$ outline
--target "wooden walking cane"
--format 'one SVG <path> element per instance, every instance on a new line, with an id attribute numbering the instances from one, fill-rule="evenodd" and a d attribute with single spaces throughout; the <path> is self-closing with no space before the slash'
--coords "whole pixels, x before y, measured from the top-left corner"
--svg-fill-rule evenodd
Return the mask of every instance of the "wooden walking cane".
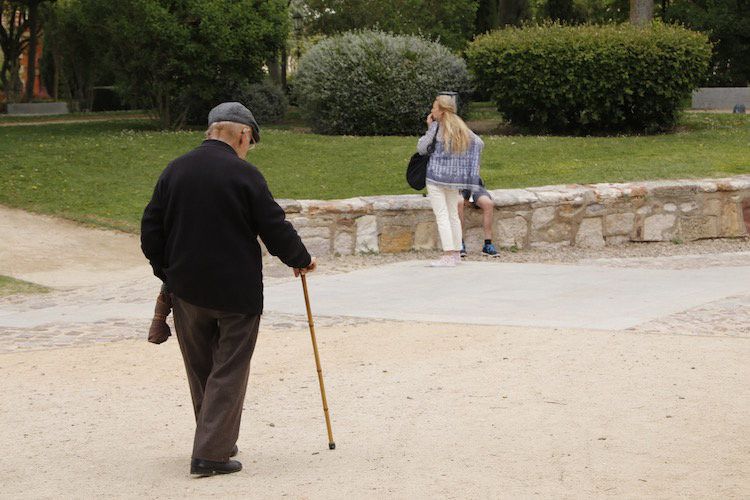
<path id="1" fill-rule="evenodd" d="M 328 407 L 326 397 L 322 372 L 316 339 L 307 286 L 305 274 L 300 274 L 301 277 L 309 325 L 313 347 L 316 365 L 320 388 L 324 412 L 327 429 L 330 450 L 335 450 L 335 443 L 333 439 Z"/>

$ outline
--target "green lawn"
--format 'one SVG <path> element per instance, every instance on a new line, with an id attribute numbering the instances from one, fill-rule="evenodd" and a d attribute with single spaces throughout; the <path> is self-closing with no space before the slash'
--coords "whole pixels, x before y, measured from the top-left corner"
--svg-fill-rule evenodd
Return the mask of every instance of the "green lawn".
<path id="1" fill-rule="evenodd" d="M 141 118 L 148 113 L 140 110 L 132 111 L 88 112 L 80 112 L 57 115 L 12 115 L 0 114 L 0 124 L 18 124 L 30 122 L 54 122 L 77 121 L 85 119 L 98 119 L 98 120 L 110 118 L 122 119 Z"/>
<path id="2" fill-rule="evenodd" d="M 157 177 L 170 160 L 200 143 L 202 132 L 158 132 L 146 121 L 109 122 L 0 127 L 0 204 L 64 216 L 75 220 L 132 231 L 137 230 L 139 218 Z M 684 116 L 677 133 L 651 136 L 605 137 L 582 138 L 549 136 L 483 136 L 486 144 L 481 173 L 490 189 L 534 186 L 565 183 L 585 183 L 687 177 L 711 177 L 750 173 L 750 116 L 688 113 Z M 276 198 L 309 198 L 332 199 L 366 195 L 411 193 L 403 177 L 406 164 L 415 147 L 417 137 L 331 137 L 299 132 L 282 128 L 264 128 L 261 143 L 247 158 L 264 172 Z M 491 119 L 491 113 L 485 111 L 481 118 Z"/>
<path id="3" fill-rule="evenodd" d="M 6 276 L 0 275 L 0 297 L 17 294 L 45 293 L 50 290 L 42 286 L 27 282 L 14 279 Z"/>

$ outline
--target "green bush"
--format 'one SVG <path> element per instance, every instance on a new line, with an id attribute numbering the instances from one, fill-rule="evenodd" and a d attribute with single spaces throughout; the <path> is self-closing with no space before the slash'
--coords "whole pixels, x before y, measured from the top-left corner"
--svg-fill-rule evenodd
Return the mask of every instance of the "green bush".
<path id="1" fill-rule="evenodd" d="M 249 108 L 260 125 L 275 123 L 283 119 L 288 105 L 288 101 L 282 89 L 265 79 L 262 83 L 251 83 L 246 80 L 238 82 L 230 81 L 222 82 L 222 85 L 218 85 L 205 97 L 196 97 L 192 99 L 186 122 L 192 125 L 205 126 L 208 114 L 213 107 L 222 102 L 237 101 L 245 105 Z"/>
<path id="2" fill-rule="evenodd" d="M 459 92 L 459 103 L 463 108 L 467 103 L 471 88 L 469 75 L 464 61 L 439 44 L 414 36 L 398 36 L 375 31 L 347 33 L 326 39 L 309 50 L 301 59 L 294 81 L 296 99 L 305 117 L 316 132 L 327 134 L 370 135 L 406 135 L 422 132 L 425 127 L 425 119 L 438 92 L 446 90 Z"/>
<path id="3" fill-rule="evenodd" d="M 712 49 L 706 36 L 683 28 L 656 23 L 649 28 L 643 29 L 628 25 L 590 26 L 569 27 L 556 24 L 498 31 L 477 38 L 467 50 L 467 59 L 480 87 L 491 95 L 501 113 L 513 124 L 532 131 L 573 133 L 652 132 L 669 129 L 674 126 L 682 100 L 705 80 Z"/>
<path id="4" fill-rule="evenodd" d="M 288 101 L 286 95 L 280 87 L 268 81 L 262 83 L 249 85 L 241 89 L 239 95 L 239 100 L 249 108 L 260 125 L 264 125 L 270 123 L 277 123 L 283 119 L 288 105 Z"/>

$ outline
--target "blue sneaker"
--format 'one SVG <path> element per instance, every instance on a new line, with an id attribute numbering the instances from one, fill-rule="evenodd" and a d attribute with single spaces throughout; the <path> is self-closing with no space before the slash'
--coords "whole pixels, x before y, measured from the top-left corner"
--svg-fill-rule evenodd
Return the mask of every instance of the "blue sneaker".
<path id="1" fill-rule="evenodd" d="M 497 257 L 499 257 L 498 251 L 497 251 L 492 243 L 488 243 L 483 246 L 482 250 L 482 254 L 486 256 Z"/>
<path id="2" fill-rule="evenodd" d="M 465 249 L 465 244 L 462 240 L 462 243 L 460 251 L 460 257 L 463 258 L 467 256 L 466 247 Z"/>

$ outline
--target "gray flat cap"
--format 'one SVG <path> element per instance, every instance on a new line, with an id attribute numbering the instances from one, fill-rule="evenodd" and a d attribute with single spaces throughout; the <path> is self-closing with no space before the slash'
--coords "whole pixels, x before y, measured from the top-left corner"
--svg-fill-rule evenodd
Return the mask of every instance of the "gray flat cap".
<path id="1" fill-rule="evenodd" d="M 253 133 L 253 137 L 256 143 L 260 141 L 260 132 L 258 124 L 249 109 L 239 102 L 225 102 L 216 106 L 209 112 L 208 119 L 208 125 L 218 122 L 227 121 L 243 124 L 251 127 Z"/>

